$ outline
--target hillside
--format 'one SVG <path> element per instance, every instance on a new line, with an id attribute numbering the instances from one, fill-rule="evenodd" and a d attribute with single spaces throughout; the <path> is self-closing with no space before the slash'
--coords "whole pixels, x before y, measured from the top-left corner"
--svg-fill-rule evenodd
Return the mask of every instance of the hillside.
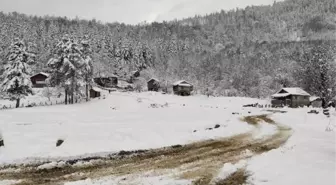
<path id="1" fill-rule="evenodd" d="M 198 16 L 176 21 L 136 25 L 127 25 L 120 23 L 103 24 L 95 20 L 71 20 L 60 17 L 36 17 L 15 13 L 8 14 L 0 13 L 0 61 L 5 64 L 8 47 L 15 37 L 21 37 L 28 43 L 32 43 L 38 62 L 34 69 L 36 71 L 47 70 L 46 64 L 56 43 L 65 33 L 69 33 L 76 37 L 90 36 L 96 73 L 115 73 L 123 77 L 133 70 L 146 68 L 142 75 L 145 79 L 154 76 L 169 83 L 182 78 L 194 83 L 197 93 L 211 93 L 215 95 L 265 97 L 277 90 L 280 86 L 287 85 L 301 86 L 313 94 L 318 95 L 315 89 L 321 89 L 314 85 L 312 80 L 305 77 L 313 75 L 307 72 L 310 66 L 302 61 L 308 57 L 318 47 L 323 47 L 324 62 L 330 63 L 327 73 L 328 83 L 324 89 L 332 89 L 330 97 L 335 95 L 336 89 L 335 75 L 333 72 L 336 68 L 334 62 L 336 27 L 336 6 L 334 0 L 288 0 L 275 3 L 271 6 L 255 6 L 229 11 L 222 11 L 205 16 Z M 205 91 L 208 86 L 212 92 Z M 315 74 L 316 78 L 321 75 Z"/>

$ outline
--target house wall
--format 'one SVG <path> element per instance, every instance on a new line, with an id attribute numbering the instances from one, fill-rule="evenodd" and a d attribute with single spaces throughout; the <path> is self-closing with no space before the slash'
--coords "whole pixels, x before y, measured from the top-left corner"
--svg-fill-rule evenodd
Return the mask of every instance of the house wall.
<path id="1" fill-rule="evenodd" d="M 158 81 L 153 80 L 151 81 L 150 81 L 147 83 L 148 91 L 159 91 L 160 85 Z"/>
<path id="2" fill-rule="evenodd" d="M 47 83 L 46 85 L 46 79 L 49 78 L 41 74 L 37 74 L 39 75 L 36 75 L 32 77 L 31 76 L 31 81 L 33 85 L 34 88 L 41 88 L 46 87 Z"/>
<path id="3" fill-rule="evenodd" d="M 95 90 L 92 89 L 88 92 L 90 92 L 90 98 L 93 98 L 100 97 L 100 92 L 95 91 Z"/>
<path id="4" fill-rule="evenodd" d="M 292 95 L 291 95 L 291 107 L 298 107 L 309 106 L 310 102 L 309 100 L 309 96 Z"/>
<path id="5" fill-rule="evenodd" d="M 291 97 L 284 97 L 280 98 L 276 98 L 271 100 L 271 102 L 272 106 L 276 107 L 291 106 Z"/>
<path id="6" fill-rule="evenodd" d="M 175 94 L 182 95 L 190 95 L 192 90 L 193 90 L 193 87 L 191 86 L 183 86 L 175 85 L 177 86 L 173 86 L 173 90 Z"/>
<path id="7" fill-rule="evenodd" d="M 309 106 L 310 102 L 309 100 L 309 96 L 291 95 L 286 97 L 276 98 L 271 100 L 271 104 L 276 107 L 278 107 L 287 106 L 296 108 L 297 107 Z"/>
<path id="8" fill-rule="evenodd" d="M 317 108 L 322 107 L 322 100 L 314 100 L 316 101 L 312 101 L 311 104 L 312 107 Z"/>
<path id="9" fill-rule="evenodd" d="M 118 84 L 118 78 L 116 77 L 104 77 L 100 78 L 94 78 L 94 82 L 103 87 L 107 87 L 109 88 L 116 87 Z"/>

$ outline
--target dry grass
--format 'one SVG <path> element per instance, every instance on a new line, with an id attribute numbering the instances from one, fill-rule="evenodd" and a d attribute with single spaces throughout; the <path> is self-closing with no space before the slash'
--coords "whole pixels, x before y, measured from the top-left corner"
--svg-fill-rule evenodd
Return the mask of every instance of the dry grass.
<path id="1" fill-rule="evenodd" d="M 226 178 L 218 181 L 214 184 L 216 185 L 241 185 L 246 184 L 247 180 L 249 176 L 245 169 L 240 169 L 230 175 Z"/>

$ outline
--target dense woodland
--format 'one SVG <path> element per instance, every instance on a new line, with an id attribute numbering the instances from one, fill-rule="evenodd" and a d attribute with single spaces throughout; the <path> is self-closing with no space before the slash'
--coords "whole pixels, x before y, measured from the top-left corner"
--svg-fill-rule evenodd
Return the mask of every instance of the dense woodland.
<path id="1" fill-rule="evenodd" d="M 230 96 L 266 97 L 275 92 L 282 86 L 299 86 L 306 90 L 313 95 L 321 96 L 328 100 L 336 95 L 336 62 L 335 58 L 336 48 L 336 6 L 334 0 L 287 0 L 283 2 L 276 2 L 270 6 L 255 6 L 229 11 L 222 11 L 204 16 L 197 16 L 181 20 L 160 23 L 156 22 L 136 25 L 127 25 L 120 23 L 113 23 L 103 24 L 95 20 L 68 19 L 64 17 L 43 17 L 29 16 L 17 13 L 0 13 L 0 63 L 8 64 L 8 56 L 11 44 L 16 37 L 23 39 L 27 47 L 35 56 L 35 64 L 31 66 L 34 72 L 45 71 L 52 72 L 56 68 L 51 68 L 50 59 L 55 58 L 55 53 L 66 34 L 75 40 L 87 39 L 90 46 L 90 53 L 86 53 L 92 59 L 93 75 L 98 76 L 115 74 L 125 79 L 133 70 L 141 70 L 141 78 L 135 83 L 143 83 L 151 77 L 157 77 L 165 87 L 176 80 L 184 79 L 194 84 L 196 93 Z M 0 74 L 4 71 L 3 65 Z"/>

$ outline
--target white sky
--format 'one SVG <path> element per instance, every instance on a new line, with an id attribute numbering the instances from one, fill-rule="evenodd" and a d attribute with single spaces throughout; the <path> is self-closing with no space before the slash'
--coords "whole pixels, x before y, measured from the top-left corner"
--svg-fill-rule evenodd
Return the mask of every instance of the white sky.
<path id="1" fill-rule="evenodd" d="M 272 4 L 274 0 L 0 0 L 0 11 L 7 12 L 12 12 L 14 11 L 31 15 L 43 15 L 66 16 L 71 18 L 80 17 L 78 18 L 90 19 L 94 18 L 103 22 L 122 22 L 128 24 L 136 24 L 145 21 L 149 22 L 178 19 L 194 16 L 195 14 L 202 15 L 218 11 L 222 9 L 226 10 L 235 9 L 236 7 L 243 8 L 249 5 L 263 5 Z"/>

